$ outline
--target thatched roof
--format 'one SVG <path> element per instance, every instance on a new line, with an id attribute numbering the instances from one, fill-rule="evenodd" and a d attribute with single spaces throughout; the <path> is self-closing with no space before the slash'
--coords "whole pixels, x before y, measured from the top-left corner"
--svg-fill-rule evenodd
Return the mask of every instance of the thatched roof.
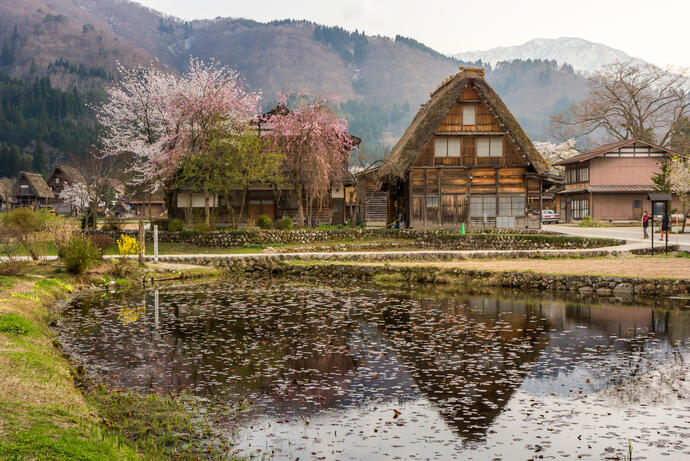
<path id="1" fill-rule="evenodd" d="M 41 175 L 36 173 L 20 172 L 20 176 L 17 182 L 18 185 L 23 177 L 26 181 L 26 182 L 30 187 L 34 195 L 40 198 L 54 198 L 54 194 Z M 15 194 L 17 194 L 17 186 L 15 186 Z"/>
<path id="2" fill-rule="evenodd" d="M 79 183 L 83 184 L 86 182 L 83 176 L 80 171 L 76 168 L 71 166 L 65 165 L 56 165 L 52 172 L 48 177 L 50 179 L 58 170 L 62 172 L 66 179 L 69 184 L 74 184 Z"/>
<path id="3" fill-rule="evenodd" d="M 484 68 L 461 67 L 459 73 L 449 77 L 432 93 L 429 101 L 421 107 L 408 128 L 391 152 L 386 162 L 379 170 L 379 174 L 382 178 L 399 176 L 400 172 L 407 171 L 417 158 L 424 146 L 433 135 L 451 108 L 458 100 L 459 95 L 466 86 L 472 85 L 497 116 L 498 122 L 513 140 L 518 152 L 526 159 L 537 173 L 547 173 L 548 167 L 542 156 L 535 148 L 515 118 L 498 95 L 489 85 L 484 78 Z"/>

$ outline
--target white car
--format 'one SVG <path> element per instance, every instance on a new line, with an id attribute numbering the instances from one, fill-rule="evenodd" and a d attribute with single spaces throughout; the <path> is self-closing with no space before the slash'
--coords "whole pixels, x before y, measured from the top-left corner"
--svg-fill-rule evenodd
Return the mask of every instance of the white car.
<path id="1" fill-rule="evenodd" d="M 542 223 L 546 224 L 551 223 L 559 223 L 560 219 L 560 215 L 552 210 L 542 210 Z"/>

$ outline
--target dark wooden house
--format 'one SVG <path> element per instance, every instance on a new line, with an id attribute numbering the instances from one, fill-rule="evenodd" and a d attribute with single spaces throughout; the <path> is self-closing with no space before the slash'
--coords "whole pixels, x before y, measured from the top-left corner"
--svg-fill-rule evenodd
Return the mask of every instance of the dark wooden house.
<path id="1" fill-rule="evenodd" d="M 28 207 L 36 210 L 43 206 L 48 205 L 55 196 L 50 188 L 46 183 L 41 175 L 36 173 L 20 172 L 20 175 L 15 184 L 13 190 L 13 205 L 16 207 Z"/>
<path id="2" fill-rule="evenodd" d="M 505 104 L 485 80 L 483 68 L 461 67 L 460 72 L 448 78 L 432 93 L 429 101 L 421 107 L 408 128 L 387 159 L 376 171 L 376 184 L 379 194 L 368 191 L 368 195 L 380 201 L 381 192 L 387 193 L 387 221 L 418 228 L 460 228 L 464 224 L 467 229 L 540 227 L 541 193 L 546 184 L 547 165 Z"/>
<path id="3" fill-rule="evenodd" d="M 57 213 L 64 214 L 71 214 L 74 212 L 72 205 L 65 203 L 59 198 L 62 191 L 66 186 L 77 184 L 85 184 L 86 182 L 80 171 L 76 168 L 65 165 L 56 165 L 53 169 L 46 182 L 54 194 L 54 198 L 51 203 L 55 206 Z"/>

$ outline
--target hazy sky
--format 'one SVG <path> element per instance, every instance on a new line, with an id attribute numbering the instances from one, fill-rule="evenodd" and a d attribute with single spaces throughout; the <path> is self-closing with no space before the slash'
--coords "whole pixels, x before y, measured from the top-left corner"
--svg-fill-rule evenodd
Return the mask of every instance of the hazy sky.
<path id="1" fill-rule="evenodd" d="M 690 39 L 688 32 L 690 25 L 690 0 L 484 0 L 480 1 L 400 0 L 135 0 L 150 7 L 184 19 L 195 19 L 221 17 L 241 17 L 264 21 L 289 18 L 310 20 L 318 23 L 365 31 L 369 35 L 381 35 L 393 37 L 397 34 L 412 37 L 446 54 L 520 44 L 534 38 L 578 37 L 608 45 L 656 64 L 690 66 Z"/>

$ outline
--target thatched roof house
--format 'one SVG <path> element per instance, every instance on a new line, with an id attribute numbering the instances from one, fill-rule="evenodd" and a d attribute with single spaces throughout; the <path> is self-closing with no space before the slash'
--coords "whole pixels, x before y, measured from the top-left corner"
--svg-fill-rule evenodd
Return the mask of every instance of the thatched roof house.
<path id="1" fill-rule="evenodd" d="M 13 195 L 15 206 L 22 207 L 30 207 L 36 209 L 43 205 L 47 205 L 54 196 L 53 192 L 43 179 L 40 174 L 27 172 L 20 172 L 20 175 L 15 184 L 13 190 Z"/>
<path id="2" fill-rule="evenodd" d="M 539 227 L 541 222 L 534 211 L 539 209 L 543 177 L 549 171 L 546 163 L 505 104 L 484 78 L 484 68 L 464 67 L 458 73 L 448 78 L 431 94 L 428 102 L 421 107 L 411 123 L 386 160 L 370 178 L 381 187 L 376 193 L 370 190 L 369 195 L 376 198 L 381 209 L 381 191 L 388 194 L 387 221 L 409 224 L 416 228 L 443 227 L 455 228 L 464 226 L 474 228 Z"/>

